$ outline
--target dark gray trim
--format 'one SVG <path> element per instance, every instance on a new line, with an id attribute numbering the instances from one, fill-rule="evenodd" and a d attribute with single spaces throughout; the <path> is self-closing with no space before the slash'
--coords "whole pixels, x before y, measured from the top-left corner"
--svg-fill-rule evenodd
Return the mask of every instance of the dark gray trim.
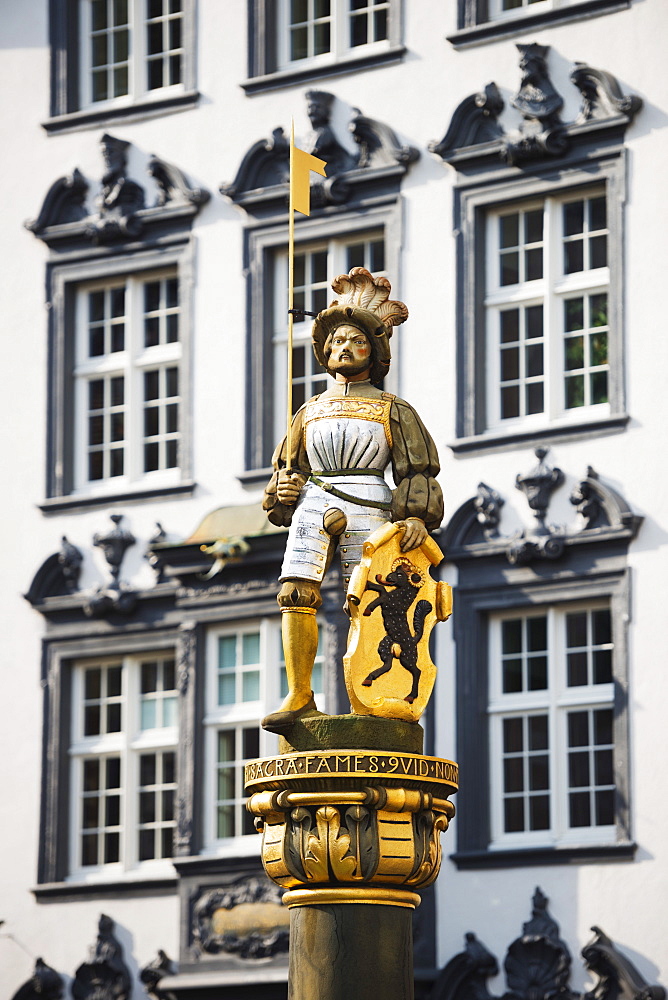
<path id="1" fill-rule="evenodd" d="M 276 441 L 273 424 L 273 360 L 272 355 L 273 257 L 276 251 L 286 246 L 286 227 L 282 216 L 270 224 L 246 229 L 244 245 L 244 267 L 248 277 L 248 300 L 246 410 L 246 459 L 245 482 L 257 482 L 269 465 Z M 368 231 L 381 230 L 385 236 L 387 272 L 394 276 L 394 291 L 398 295 L 402 238 L 401 202 L 393 200 L 389 203 L 360 209 L 354 212 L 329 213 L 298 220 L 296 227 L 296 245 L 319 241 L 328 241 L 361 235 Z"/>
<path id="2" fill-rule="evenodd" d="M 594 433 L 599 436 L 605 433 L 614 433 L 624 431 L 631 418 L 626 413 L 590 421 L 574 422 L 570 424 L 553 425 L 537 430 L 517 431 L 512 433 L 479 435 L 454 441 L 447 446 L 458 456 L 474 452 L 488 452 L 506 450 L 538 444 L 547 440 L 554 442 L 564 442 L 589 437 Z"/>
<path id="3" fill-rule="evenodd" d="M 456 48 L 461 49 L 478 44 L 526 32 L 535 29 L 608 14 L 627 9 L 631 6 L 631 0 L 583 0 L 575 5 L 538 14 L 534 13 L 523 13 L 514 18 L 488 22 L 488 0 L 459 0 L 458 21 L 458 30 L 445 38 Z"/>
<path id="4" fill-rule="evenodd" d="M 194 246 L 188 234 L 163 246 L 156 245 L 145 248 L 134 247 L 120 254 L 94 252 L 82 257 L 81 253 L 66 262 L 58 257 L 47 265 L 47 296 L 50 367 L 48 390 L 46 500 L 39 507 L 45 512 L 75 508 L 105 506 L 113 502 L 169 495 L 175 491 L 190 494 L 195 490 L 192 478 L 192 381 L 191 368 L 193 268 Z M 181 376 L 183 390 L 180 483 L 164 488 L 138 486 L 113 495 L 72 495 L 74 470 L 73 439 L 74 434 L 73 349 L 75 334 L 75 295 L 77 286 L 85 281 L 122 275 L 130 275 L 166 267 L 177 267 L 181 297 L 181 341 L 182 345 Z"/>
<path id="5" fill-rule="evenodd" d="M 196 90 L 196 42 L 197 0 L 186 0 L 183 13 L 183 93 L 162 99 L 141 100 L 122 108 L 107 109 L 94 107 L 80 111 L 79 51 L 80 47 L 79 0 L 49 0 L 49 35 L 51 51 L 51 82 L 50 119 L 42 124 L 47 133 L 70 131 L 83 127 L 98 127 L 108 122 L 148 117 L 195 106 L 199 96 Z"/>
<path id="6" fill-rule="evenodd" d="M 276 14 L 277 5 L 274 0 L 248 0 L 248 67 L 249 79 L 240 84 L 248 95 L 282 87 L 306 82 L 310 80 L 356 72 L 398 62 L 403 58 L 406 50 L 401 42 L 403 34 L 403 12 L 404 0 L 391 0 L 388 30 L 388 47 L 381 51 L 362 55 L 355 55 L 355 49 L 351 49 L 349 54 L 328 64 L 301 68 L 296 63 L 294 68 L 277 71 L 277 54 L 276 49 L 279 27 Z"/>
<path id="7" fill-rule="evenodd" d="M 76 111 L 48 119 L 40 124 L 49 136 L 88 129 L 95 129 L 116 123 L 126 123 L 154 118 L 195 108 L 198 104 L 200 96 L 198 91 L 192 90 L 163 99 L 138 101 L 126 107 L 102 110 Z"/>
<path id="8" fill-rule="evenodd" d="M 74 497 L 65 499 L 55 498 L 45 500 L 37 506 L 45 514 L 59 513 L 65 511 L 73 511 L 81 509 L 106 508 L 113 504 L 143 502 L 149 499 L 168 499 L 175 496 L 192 496 L 196 488 L 197 483 L 190 481 L 171 487 L 155 488 L 107 494 L 103 496 L 83 497 Z"/>
<path id="9" fill-rule="evenodd" d="M 474 438 L 484 448 L 573 433 L 586 424 L 589 432 L 622 428 L 628 420 L 625 408 L 623 309 L 623 217 L 626 181 L 626 165 L 623 147 L 600 150 L 592 148 L 586 153 L 580 148 L 573 156 L 534 169 L 504 168 L 477 174 L 475 178 L 462 179 L 455 190 L 454 223 L 459 245 L 457 337 L 458 341 L 457 365 L 458 369 L 457 441 L 451 445 L 454 451 L 470 451 L 475 447 Z M 485 224 L 486 212 L 503 204 L 531 198 L 562 194 L 602 183 L 606 185 L 608 204 L 610 284 L 609 288 L 610 416 L 604 420 L 580 421 L 572 426 L 551 424 L 547 416 L 544 427 L 504 431 L 498 428 L 486 436 L 486 393 L 485 389 L 486 345 L 484 308 Z"/>
<path id="10" fill-rule="evenodd" d="M 108 881 L 92 883 L 76 883 L 60 882 L 34 886 L 31 891 L 37 902 L 44 903 L 63 901 L 88 900 L 92 898 L 107 897 L 136 898 L 174 895 L 177 891 L 178 885 L 177 877 L 171 878 Z"/>
<path id="11" fill-rule="evenodd" d="M 470 857 L 480 866 L 480 857 L 489 855 L 493 867 L 493 856 L 528 856 L 528 852 L 487 850 L 491 839 L 488 702 L 488 616 L 498 611 L 560 605 L 582 600 L 608 597 L 611 603 L 613 636 L 615 771 L 617 786 L 616 820 L 619 846 L 631 843 L 630 814 L 628 716 L 628 654 L 627 635 L 631 608 L 629 571 L 626 567 L 626 541 L 620 543 L 584 546 L 571 550 L 557 563 L 511 568 L 498 555 L 459 563 L 459 582 L 455 595 L 456 615 L 454 619 L 457 665 L 457 759 L 466 778 L 458 794 L 457 813 L 457 849 L 454 861 Z M 551 857 L 563 849 L 544 848 Z M 582 852 L 578 860 L 597 859 Z"/>
<path id="12" fill-rule="evenodd" d="M 301 69 L 277 71 L 263 76 L 255 76 L 240 84 L 248 96 L 281 88 L 305 83 L 314 80 L 351 74 L 401 62 L 407 51 L 406 46 L 398 45 L 372 55 L 349 58 L 328 65 Z"/>
<path id="13" fill-rule="evenodd" d="M 611 846 L 589 846 L 562 848 L 537 848 L 518 850 L 457 852 L 449 856 L 459 870 L 473 870 L 494 869 L 551 865 L 569 865 L 585 863 L 616 862 L 633 861 L 638 847 L 634 842 L 616 844 Z"/>

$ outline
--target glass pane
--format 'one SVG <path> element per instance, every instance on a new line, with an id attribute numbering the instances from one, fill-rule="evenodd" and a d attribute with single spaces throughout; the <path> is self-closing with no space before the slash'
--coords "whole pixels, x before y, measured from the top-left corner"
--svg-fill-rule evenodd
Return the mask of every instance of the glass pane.
<path id="1" fill-rule="evenodd" d="M 567 646 L 570 648 L 587 646 L 587 614 L 585 611 L 567 614 L 566 619 L 566 624 Z"/>
<path id="2" fill-rule="evenodd" d="M 519 214 L 515 213 L 510 215 L 502 216 L 499 221 L 500 229 L 500 233 L 499 244 L 501 248 L 514 247 L 518 245 L 519 241 Z"/>
<path id="3" fill-rule="evenodd" d="M 549 759 L 547 755 L 536 755 L 529 758 L 529 789 L 534 790 L 545 790 L 549 789 Z"/>
<path id="4" fill-rule="evenodd" d="M 606 365 L 608 361 L 608 339 L 606 333 L 592 334 L 589 339 L 590 353 L 590 364 L 593 366 Z"/>
<path id="5" fill-rule="evenodd" d="M 155 792 L 141 792 L 139 796 L 139 822 L 143 824 L 151 822 L 155 822 L 156 817 L 155 804 Z"/>
<path id="6" fill-rule="evenodd" d="M 542 656 L 538 657 L 534 656 L 529 658 L 528 665 L 528 690 L 545 690 L 547 687 L 547 658 Z"/>
<path id="7" fill-rule="evenodd" d="M 110 697 L 120 696 L 121 692 L 122 678 L 122 668 L 119 666 L 108 667 L 107 674 L 107 695 Z"/>
<path id="8" fill-rule="evenodd" d="M 566 408 L 574 408 L 584 406 L 584 377 L 581 375 L 570 377 L 565 380 L 566 402 Z"/>
<path id="9" fill-rule="evenodd" d="M 260 662 L 260 633 L 256 633 L 244 634 L 242 638 L 242 665 L 256 664 Z"/>
<path id="10" fill-rule="evenodd" d="M 520 356 L 518 347 L 505 348 L 501 352 L 501 377 L 502 381 L 515 380 L 519 378 L 519 358 Z"/>
<path id="11" fill-rule="evenodd" d="M 582 686 L 588 684 L 587 657 L 587 653 L 583 651 L 575 653 L 569 653 L 567 657 L 567 684 L 569 687 Z"/>
<path id="12" fill-rule="evenodd" d="M 509 718 L 503 720 L 503 748 L 505 753 L 510 753 L 521 752 L 523 748 L 522 718 Z"/>
<path id="13" fill-rule="evenodd" d="M 110 418 L 110 440 L 114 442 L 124 441 L 124 414 L 121 412 L 112 414 Z"/>
<path id="14" fill-rule="evenodd" d="M 351 17 L 350 30 L 350 47 L 367 44 L 367 18 L 365 13 L 363 14 Z"/>
<path id="15" fill-rule="evenodd" d="M 88 759 L 83 761 L 83 792 L 99 791 L 100 763 L 97 759 Z"/>
<path id="16" fill-rule="evenodd" d="M 119 406 L 124 404 L 124 376 L 113 377 L 110 381 L 111 393 L 111 406 Z"/>
<path id="17" fill-rule="evenodd" d="M 85 699 L 99 698 L 101 694 L 101 672 L 100 668 L 91 668 L 84 671 L 84 695 Z"/>
<path id="18" fill-rule="evenodd" d="M 236 636 L 225 636 L 218 639 L 218 664 L 220 669 L 230 669 L 236 667 Z"/>
<path id="19" fill-rule="evenodd" d="M 173 752 L 165 752 L 163 755 L 163 782 L 166 784 L 174 783 L 176 779 L 176 754 Z"/>
<path id="20" fill-rule="evenodd" d="M 612 682 L 612 657 L 611 650 L 599 650 L 593 652 L 593 663 L 594 669 L 593 684 L 606 684 Z"/>
<path id="21" fill-rule="evenodd" d="M 104 354 L 104 331 L 103 327 L 92 327 L 89 331 L 89 342 L 88 351 L 89 357 L 96 357 Z"/>
<path id="22" fill-rule="evenodd" d="M 596 745 L 601 745 L 612 744 L 613 740 L 613 713 L 611 709 L 594 710 L 594 739 Z"/>
<path id="23" fill-rule="evenodd" d="M 84 736 L 100 734 L 100 720 L 101 718 L 99 705 L 90 705 L 85 707 L 84 712 Z"/>
<path id="24" fill-rule="evenodd" d="M 218 761 L 221 763 L 231 762 L 235 760 L 235 733 L 231 730 L 223 730 L 218 733 Z"/>
<path id="25" fill-rule="evenodd" d="M 113 863 L 118 861 L 120 856 L 119 845 L 120 847 L 120 838 L 118 833 L 106 833 L 104 839 L 104 863 Z"/>
<path id="26" fill-rule="evenodd" d="M 107 0 L 92 0 L 92 27 L 94 31 L 102 30 L 107 27 Z"/>
<path id="27" fill-rule="evenodd" d="M 595 825 L 599 826 L 606 825 L 613 825 L 615 820 L 614 817 L 614 800 L 615 794 L 614 790 L 606 790 L 595 792 L 595 810 L 596 814 Z"/>
<path id="28" fill-rule="evenodd" d="M 230 805 L 225 806 L 219 806 L 217 812 L 218 816 L 217 829 L 217 834 L 218 838 L 232 837 L 234 834 L 234 807 Z"/>
<path id="29" fill-rule="evenodd" d="M 373 16 L 374 32 L 373 40 L 376 41 L 383 40 L 387 38 L 388 29 L 387 25 L 388 23 L 387 10 L 375 11 Z"/>
<path id="30" fill-rule="evenodd" d="M 147 50 L 149 55 L 159 53 L 163 51 L 162 29 L 162 23 L 158 22 L 148 26 L 147 37 Z"/>
<path id="31" fill-rule="evenodd" d="M 83 836 L 81 841 L 82 849 L 82 865 L 87 866 L 96 865 L 98 862 L 98 834 L 89 834 Z"/>
<path id="32" fill-rule="evenodd" d="M 526 335 L 527 339 L 535 339 L 543 336 L 543 307 L 541 305 L 529 307 L 525 310 L 526 330 Z"/>
<path id="33" fill-rule="evenodd" d="M 574 753 L 569 753 L 569 786 L 572 788 L 581 787 L 585 787 L 590 784 L 589 763 L 589 755 L 587 751 L 584 752 Z"/>
<path id="34" fill-rule="evenodd" d="M 566 274 L 582 271 L 584 266 L 584 248 L 582 240 L 575 240 L 564 245 L 564 270 Z"/>
<path id="35" fill-rule="evenodd" d="M 174 794 L 173 790 L 169 789 L 163 791 L 161 796 L 162 818 L 165 821 L 171 821 L 174 817 Z"/>
<path id="36" fill-rule="evenodd" d="M 149 61 L 147 66 L 148 70 L 148 90 L 155 90 L 164 86 L 164 67 L 162 58 L 158 58 Z"/>
<path id="37" fill-rule="evenodd" d="M 534 248 L 525 251 L 525 280 L 530 281 L 542 278 L 543 274 L 543 253 L 542 248 Z"/>
<path id="38" fill-rule="evenodd" d="M 146 318 L 144 328 L 145 334 L 144 338 L 146 347 L 156 346 L 159 342 L 159 318 L 156 316 Z"/>
<path id="39" fill-rule="evenodd" d="M 502 622 L 502 651 L 504 654 L 521 652 L 522 648 L 522 623 L 521 619 L 514 619 Z"/>
<path id="40" fill-rule="evenodd" d="M 539 413 L 543 412 L 544 406 L 544 391 L 542 382 L 529 384 L 526 388 L 526 410 L 528 414 Z"/>
<path id="41" fill-rule="evenodd" d="M 153 406 L 145 408 L 144 413 L 144 437 L 150 437 L 158 435 L 159 431 L 159 411 L 158 407 Z"/>
<path id="42" fill-rule="evenodd" d="M 370 269 L 374 274 L 379 271 L 385 270 L 385 245 L 383 240 L 375 240 L 369 244 Z"/>
<path id="43" fill-rule="evenodd" d="M 547 618 L 542 616 L 541 617 L 531 618 L 527 619 L 527 647 L 528 651 L 541 651 L 547 649 Z"/>
<path id="44" fill-rule="evenodd" d="M 509 386 L 501 389 L 501 419 L 510 419 L 519 415 L 519 386 Z"/>
<path id="45" fill-rule="evenodd" d="M 584 325 L 583 300 L 580 296 L 580 298 L 569 299 L 564 302 L 564 328 L 566 332 L 582 330 Z"/>
<path id="46" fill-rule="evenodd" d="M 88 479 L 91 481 L 102 479 L 104 475 L 103 466 L 103 456 L 101 452 L 96 452 L 89 455 L 88 468 Z"/>
<path id="47" fill-rule="evenodd" d="M 587 710 L 568 713 L 568 747 L 589 746 L 589 718 Z"/>
<path id="48" fill-rule="evenodd" d="M 503 666 L 503 693 L 521 692 L 522 688 L 522 663 L 521 659 L 509 659 L 504 661 Z"/>
<path id="49" fill-rule="evenodd" d="M 159 467 L 159 446 L 157 442 L 149 443 L 144 445 L 144 471 L 148 472 L 157 470 Z"/>
<path id="50" fill-rule="evenodd" d="M 324 23 L 316 24 L 314 28 L 314 55 L 326 53 L 330 51 L 330 24 L 326 22 Z"/>
<path id="51" fill-rule="evenodd" d="M 159 398 L 159 371 L 153 371 L 145 372 L 144 377 L 144 400 L 153 400 Z"/>
<path id="52" fill-rule="evenodd" d="M 97 828 L 98 824 L 98 807 L 99 799 L 96 796 L 83 799 L 83 829 Z"/>
<path id="53" fill-rule="evenodd" d="M 307 57 L 308 53 L 307 32 L 306 26 L 301 28 L 292 29 L 290 34 L 291 42 L 291 61 L 296 61 Z"/>
<path id="54" fill-rule="evenodd" d="M 530 243 L 541 242 L 543 238 L 543 209 L 538 209 L 532 211 L 526 212 L 524 217 L 525 227 L 525 242 Z"/>
<path id="55" fill-rule="evenodd" d="M 259 756 L 259 729 L 256 727 L 244 729 L 242 734 L 243 742 L 243 759 L 255 758 Z"/>
<path id="56" fill-rule="evenodd" d="M 107 75 L 106 69 L 93 72 L 92 77 L 92 100 L 95 102 L 106 100 L 108 96 Z"/>
<path id="57" fill-rule="evenodd" d="M 507 798 L 504 802 L 504 830 L 509 833 L 516 832 L 522 832 L 524 829 L 524 810 L 522 798 Z"/>
<path id="58" fill-rule="evenodd" d="M 327 251 L 319 251 L 313 253 L 311 256 L 311 260 L 312 282 L 315 283 L 322 282 L 327 280 Z"/>
<path id="59" fill-rule="evenodd" d="M 590 798 L 588 792 L 578 792 L 569 794 L 569 801 L 570 827 L 585 827 L 590 825 Z"/>
<path id="60" fill-rule="evenodd" d="M 260 697 L 260 675 L 259 671 L 246 671 L 242 677 L 242 699 L 244 702 L 249 701 L 257 701 Z"/>
<path id="61" fill-rule="evenodd" d="M 116 97 L 126 95 L 128 92 L 128 71 L 127 66 L 121 66 L 113 71 L 113 96 Z"/>
<path id="62" fill-rule="evenodd" d="M 576 369 L 582 369 L 584 365 L 584 337 L 568 337 L 564 343 L 564 367 L 567 372 Z"/>
<path id="63" fill-rule="evenodd" d="M 589 200 L 589 225 L 591 231 L 599 230 L 607 228 L 607 222 L 606 199 L 605 195 L 597 198 L 593 198 Z"/>
<path id="64" fill-rule="evenodd" d="M 178 395 L 178 368 L 174 367 L 170 367 L 165 370 L 166 380 L 166 393 L 167 397 L 173 397 Z"/>
<path id="65" fill-rule="evenodd" d="M 218 705 L 227 705 L 234 704 L 236 700 L 235 677 L 233 673 L 219 675 L 218 681 Z"/>
<path id="66" fill-rule="evenodd" d="M 548 749 L 548 719 L 546 715 L 537 715 L 528 717 L 528 738 L 530 750 L 544 750 Z"/>
<path id="67" fill-rule="evenodd" d="M 501 343 L 517 342 L 519 339 L 519 309 L 504 310 L 500 315 L 501 335 Z"/>
<path id="68" fill-rule="evenodd" d="M 177 725 L 178 719 L 178 703 L 176 697 L 169 697 L 164 699 L 163 704 L 163 718 L 162 723 L 163 727 L 169 727 Z"/>
<path id="69" fill-rule="evenodd" d="M 544 371 L 543 358 L 543 348 L 542 344 L 532 344 L 525 349 L 526 365 L 526 376 L 533 377 L 543 375 Z"/>
<path id="70" fill-rule="evenodd" d="M 155 833 L 153 829 L 147 830 L 139 830 L 139 859 L 140 861 L 152 859 L 155 855 L 154 845 Z"/>
<path id="71" fill-rule="evenodd" d="M 145 662 L 141 664 L 141 693 L 143 694 L 157 691 L 157 670 L 158 666 L 156 662 Z"/>
<path id="72" fill-rule="evenodd" d="M 608 785 L 614 783 L 613 765 L 613 755 L 612 750 L 605 750 L 603 751 L 596 751 L 594 755 L 594 762 L 595 784 L 600 785 Z"/>
<path id="73" fill-rule="evenodd" d="M 590 256 L 589 267 L 593 269 L 607 267 L 607 237 L 604 235 L 592 237 L 589 242 L 589 250 Z"/>
<path id="74" fill-rule="evenodd" d="M 223 768 L 218 771 L 218 783 L 217 796 L 219 800 L 224 800 L 234 798 L 234 771 L 230 768 Z"/>
<path id="75" fill-rule="evenodd" d="M 149 729 L 157 727 L 157 703 L 155 699 L 143 699 L 141 703 L 141 729 Z"/>
<path id="76" fill-rule="evenodd" d="M 607 372 L 597 372 L 590 375 L 591 383 L 591 400 L 592 404 L 604 403 L 608 401 L 608 377 Z"/>
<path id="77" fill-rule="evenodd" d="M 501 254 L 500 263 L 501 268 L 500 275 L 500 284 L 504 286 L 518 283 L 519 279 L 519 255 L 517 251 L 512 251 Z"/>
<path id="78" fill-rule="evenodd" d="M 544 795 L 538 796 L 531 796 L 529 800 L 529 813 L 530 819 L 529 828 L 532 830 L 540 830 L 549 829 L 550 822 L 549 819 L 550 812 L 549 807 L 549 797 Z"/>
<path id="79" fill-rule="evenodd" d="M 513 757 L 504 759 L 504 790 L 506 793 L 523 791 L 524 787 L 523 772 L 523 762 L 521 757 Z"/>
<path id="80" fill-rule="evenodd" d="M 89 410 L 94 411 L 103 408 L 104 404 L 104 382 L 100 379 L 90 380 L 88 384 Z"/>
<path id="81" fill-rule="evenodd" d="M 583 232 L 584 224 L 584 201 L 577 201 L 564 205 L 563 213 L 564 221 L 564 236 L 570 236 Z"/>
<path id="82" fill-rule="evenodd" d="M 174 851 L 173 846 L 174 830 L 171 828 L 166 828 L 161 831 L 161 854 L 163 858 L 169 858 L 173 856 Z"/>
<path id="83" fill-rule="evenodd" d="M 123 475 L 124 459 L 123 449 L 115 449 L 110 452 L 110 476 L 113 477 Z"/>
<path id="84" fill-rule="evenodd" d="M 156 784 L 157 768 L 156 754 L 152 753 L 150 754 L 142 754 L 140 757 L 140 785 L 145 786 Z"/>

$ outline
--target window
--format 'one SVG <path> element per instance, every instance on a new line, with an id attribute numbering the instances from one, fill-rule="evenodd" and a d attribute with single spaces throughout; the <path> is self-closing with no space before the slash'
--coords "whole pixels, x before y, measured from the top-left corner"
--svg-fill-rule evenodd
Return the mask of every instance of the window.
<path id="1" fill-rule="evenodd" d="M 390 0 L 279 0 L 280 7 L 279 52 L 278 68 L 282 69 L 305 60 L 336 57 L 365 46 L 386 42 L 388 38 L 388 20 Z"/>
<path id="2" fill-rule="evenodd" d="M 275 86 L 285 78 L 303 80 L 331 74 L 332 70 L 343 65 L 352 69 L 395 61 L 401 58 L 405 48 L 400 44 L 403 0 L 250 0 L 249 80 L 244 86 L 248 93 Z"/>
<path id="3" fill-rule="evenodd" d="M 172 857 L 175 822 L 177 719 L 177 697 L 174 660 L 170 655 L 141 655 L 78 662 L 73 669 L 72 698 L 72 730 L 70 746 L 71 790 L 70 878 L 77 880 L 116 877 L 140 868 L 164 874 L 166 861 Z"/>
<path id="4" fill-rule="evenodd" d="M 527 28 L 543 24 L 562 23 L 581 17 L 607 14 L 630 7 L 631 0 L 459 0 L 458 11 L 458 31 L 448 38 L 456 47 L 474 44 L 490 37 L 518 32 Z"/>
<path id="5" fill-rule="evenodd" d="M 239 838 L 254 836 L 246 844 L 251 851 L 257 848 L 253 818 L 245 809 L 243 766 L 248 760 L 276 752 L 276 738 L 260 729 L 260 718 L 274 709 L 287 692 L 282 656 L 280 621 L 276 618 L 248 624 L 238 629 L 211 629 L 208 638 L 207 667 L 207 707 L 204 720 L 207 746 L 205 843 L 211 849 L 226 853 L 240 850 Z M 321 634 L 313 677 L 313 684 L 321 711 L 324 703 L 321 691 L 324 641 Z"/>
<path id="6" fill-rule="evenodd" d="M 606 197 L 603 189 L 493 210 L 488 215 L 488 245 L 486 310 L 489 366 L 488 401 L 488 425 L 490 429 L 578 415 L 581 408 L 609 415 L 608 290 L 609 283 Z"/>
<path id="7" fill-rule="evenodd" d="M 45 127 L 50 131 L 66 128 L 79 123 L 123 116 L 139 108 L 146 113 L 158 113 L 170 107 L 194 102 L 194 26 L 195 4 L 184 0 L 51 0 L 51 43 L 53 55 L 52 90 L 52 116 L 61 120 L 46 122 Z"/>
<path id="8" fill-rule="evenodd" d="M 316 313 L 328 306 L 333 297 L 330 283 L 336 275 L 348 272 L 352 267 L 364 266 L 376 276 L 385 272 L 385 246 L 382 234 L 378 233 L 362 238 L 336 240 L 296 249 L 294 266 L 294 308 Z M 287 305 L 288 269 L 287 254 L 281 250 L 276 256 L 275 265 L 273 331 L 275 384 L 274 399 L 274 436 L 278 441 L 285 432 L 285 388 L 287 372 Z M 293 328 L 293 413 L 312 396 L 325 390 L 331 383 L 328 377 L 320 368 L 313 354 L 311 338 L 312 316 L 301 317 L 296 316 Z"/>
<path id="9" fill-rule="evenodd" d="M 593 172 L 585 172 L 576 165 L 550 168 L 549 176 L 525 176 L 463 185 L 456 192 L 456 223 L 460 231 L 458 318 L 458 377 L 457 438 L 451 445 L 456 453 L 522 441 L 533 442 L 566 435 L 583 435 L 626 426 L 623 315 L 623 223 L 625 168 L 623 156 L 597 154 L 587 146 Z"/>
<path id="10" fill-rule="evenodd" d="M 541 844 L 612 843 L 616 839 L 613 716 L 612 631 L 609 605 L 590 604 L 493 617 L 490 626 L 490 697 L 488 709 L 490 730 L 492 817 L 492 848 Z"/>
<path id="11" fill-rule="evenodd" d="M 179 307 L 178 281 L 175 272 L 125 277 L 110 282 L 85 284 L 78 287 L 76 353 L 74 372 L 76 442 L 74 489 L 90 492 L 100 486 L 123 488 L 138 481 L 161 480 L 169 484 L 178 473 L 181 426 Z"/>

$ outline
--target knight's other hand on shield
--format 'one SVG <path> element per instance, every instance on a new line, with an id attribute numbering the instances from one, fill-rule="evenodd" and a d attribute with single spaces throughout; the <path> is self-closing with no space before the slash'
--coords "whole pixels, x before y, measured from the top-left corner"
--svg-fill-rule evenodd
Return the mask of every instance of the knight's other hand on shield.
<path id="1" fill-rule="evenodd" d="M 345 590 L 361 557 L 364 540 L 379 526 L 390 521 L 402 526 L 401 548 L 405 553 L 419 547 L 441 522 L 443 514 L 442 492 L 436 480 L 440 468 L 435 444 L 414 409 L 407 402 L 377 387 L 390 369 L 392 328 L 408 319 L 406 304 L 390 299 L 391 284 L 386 277 L 375 278 L 367 269 L 358 266 L 331 282 L 337 298 L 315 318 L 312 329 L 313 350 L 320 365 L 335 378 L 335 385 L 307 401 L 294 415 L 292 427 L 292 454 L 288 456 L 285 438 L 272 457 L 274 472 L 266 489 L 263 505 L 272 524 L 290 526 L 277 597 L 282 614 L 282 636 L 289 691 L 279 710 L 262 719 L 264 729 L 280 733 L 302 717 L 316 711 L 311 676 L 318 643 L 317 610 L 321 603 L 320 586 L 338 545 Z M 394 490 L 385 482 L 385 470 L 391 464 Z"/>

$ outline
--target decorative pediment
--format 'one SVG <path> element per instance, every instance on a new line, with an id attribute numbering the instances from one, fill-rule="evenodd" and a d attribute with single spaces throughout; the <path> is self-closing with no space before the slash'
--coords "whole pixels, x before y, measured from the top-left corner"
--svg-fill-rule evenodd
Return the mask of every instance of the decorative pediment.
<path id="1" fill-rule="evenodd" d="M 468 559 L 493 556 L 505 558 L 511 564 L 526 564 L 539 560 L 558 560 L 570 546 L 635 538 L 643 518 L 633 513 L 623 497 L 600 479 L 592 467 L 588 467 L 586 476 L 572 489 L 569 499 L 577 512 L 577 523 L 569 527 L 548 524 L 547 517 L 552 493 L 562 485 L 565 477 L 562 471 L 545 463 L 547 449 L 537 448 L 535 454 L 539 463 L 525 474 L 517 474 L 515 482 L 516 488 L 523 493 L 535 519 L 535 526 L 509 535 L 500 533 L 501 509 L 505 502 L 501 494 L 484 482 L 479 483 L 476 495 L 467 500 L 453 515 L 444 531 L 443 544 L 448 559 L 456 563 Z"/>
<path id="2" fill-rule="evenodd" d="M 333 94 L 322 91 L 308 91 L 306 95 L 308 116 L 311 124 L 311 132 L 296 143 L 300 148 L 324 160 L 327 165 L 325 178 L 311 177 L 311 209 L 359 201 L 368 192 L 396 190 L 409 165 L 419 157 L 418 149 L 402 143 L 389 125 L 366 116 L 358 109 L 351 109 L 348 128 L 358 148 L 351 150 L 333 122 L 333 110 L 337 99 Z M 234 181 L 220 185 L 221 193 L 253 214 L 265 215 L 285 211 L 288 205 L 289 159 L 289 143 L 283 128 L 277 127 L 269 138 L 254 143 L 244 156 Z"/>
<path id="3" fill-rule="evenodd" d="M 650 985 L 632 963 L 617 948 L 611 939 L 598 927 L 593 927 L 594 937 L 581 951 L 585 967 L 597 980 L 591 990 L 579 994 L 570 988 L 571 955 L 567 946 L 560 938 L 559 928 L 547 909 L 548 900 L 540 888 L 536 888 L 532 902 L 532 918 L 523 925 L 521 935 L 509 945 L 504 963 L 507 989 L 501 1000 L 610 1000 L 617 998 L 629 1000 L 664 1000 L 666 994 L 663 987 Z M 468 931 L 464 951 L 452 959 L 439 974 L 430 996 L 434 1000 L 499 1000 L 488 991 L 487 980 L 499 973 L 496 959 L 474 933 Z"/>
<path id="4" fill-rule="evenodd" d="M 496 83 L 487 84 L 484 91 L 465 98 L 456 109 L 443 139 L 429 144 L 429 150 L 461 168 L 486 161 L 502 160 L 512 165 L 564 155 L 574 142 L 594 131 L 624 131 L 642 105 L 640 97 L 623 94 L 616 78 L 608 72 L 577 62 L 569 78 L 581 93 L 581 110 L 574 122 L 562 123 L 560 115 L 564 97 L 553 86 L 549 75 L 548 62 L 549 45 L 519 44 L 521 79 L 520 86 L 512 101 L 512 106 L 519 111 L 522 119 L 519 129 L 507 132 L 497 119 L 505 106 Z"/>
<path id="5" fill-rule="evenodd" d="M 59 178 L 50 186 L 37 218 L 26 223 L 27 228 L 51 247 L 61 247 L 76 244 L 108 245 L 148 237 L 157 224 L 180 218 L 188 221 L 211 196 L 202 188 L 192 187 L 182 171 L 153 154 L 148 158 L 146 170 L 153 183 L 149 191 L 128 176 L 128 154 L 130 143 L 104 133 L 100 141 L 104 168 L 97 193 L 91 203 L 88 198 L 91 186 L 79 170 L 75 169 L 71 175 Z M 153 203 L 147 206 L 147 197 Z"/>

